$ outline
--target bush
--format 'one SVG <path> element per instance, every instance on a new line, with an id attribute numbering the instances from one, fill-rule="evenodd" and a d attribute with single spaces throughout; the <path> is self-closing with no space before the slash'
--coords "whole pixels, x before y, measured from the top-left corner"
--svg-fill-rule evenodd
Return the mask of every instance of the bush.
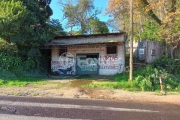
<path id="1" fill-rule="evenodd" d="M 15 45 L 0 45 L 0 69 L 1 73 L 0 74 L 0 78 L 8 79 L 10 77 L 16 77 L 33 76 L 39 76 L 40 74 L 41 68 L 37 65 L 39 61 L 37 60 L 40 58 L 36 57 L 33 57 L 32 53 L 31 55 L 32 49 L 29 53 L 29 54 L 26 53 L 27 55 L 22 54 Z M 35 51 L 34 49 L 33 53 Z"/>
<path id="2" fill-rule="evenodd" d="M 161 76 L 162 80 L 164 89 L 167 90 L 174 91 L 174 90 L 178 91 L 179 90 L 180 82 L 180 72 L 179 74 L 180 68 L 179 69 L 180 64 L 179 60 L 174 60 L 163 56 L 151 64 L 150 64 L 145 67 L 135 71 L 133 73 L 134 80 L 132 82 L 128 82 L 129 76 L 129 74 L 124 74 L 126 75 L 121 74 L 117 74 L 114 79 L 118 82 L 116 87 L 119 88 L 133 88 L 140 89 L 143 91 L 153 91 L 160 90 L 160 83 L 159 79 Z"/>
<path id="3" fill-rule="evenodd" d="M 160 58 L 155 60 L 152 64 L 154 68 L 161 69 L 165 69 L 168 73 L 175 74 L 180 74 L 180 59 L 172 59 L 168 57 L 164 56 L 160 57 Z"/>

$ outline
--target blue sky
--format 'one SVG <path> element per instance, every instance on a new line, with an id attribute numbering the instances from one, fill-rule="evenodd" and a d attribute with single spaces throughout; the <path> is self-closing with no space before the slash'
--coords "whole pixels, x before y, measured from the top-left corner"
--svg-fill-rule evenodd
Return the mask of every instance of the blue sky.
<path id="1" fill-rule="evenodd" d="M 52 14 L 51 18 L 58 19 L 59 19 L 61 23 L 63 26 L 64 27 L 66 21 L 62 21 L 63 19 L 63 13 L 62 13 L 60 5 L 58 3 L 59 0 L 52 0 L 51 4 L 50 5 L 53 11 L 53 16 Z M 109 18 L 107 14 L 106 17 L 104 14 L 105 10 L 107 7 L 108 0 L 94 0 L 94 5 L 102 10 L 102 12 L 99 16 L 98 14 L 98 18 L 102 21 L 106 22 Z"/>

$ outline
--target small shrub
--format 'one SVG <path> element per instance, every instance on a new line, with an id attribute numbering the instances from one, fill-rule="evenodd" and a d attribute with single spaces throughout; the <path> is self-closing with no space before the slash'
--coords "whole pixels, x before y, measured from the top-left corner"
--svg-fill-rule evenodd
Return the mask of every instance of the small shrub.
<path id="1" fill-rule="evenodd" d="M 172 91 L 176 89 L 178 90 L 178 88 L 180 85 L 180 73 L 179 75 L 180 67 L 180 60 L 174 60 L 164 56 L 162 56 L 162 57 L 151 64 L 150 64 L 145 67 L 135 71 L 133 73 L 134 80 L 131 82 L 133 83 L 131 86 L 127 83 L 129 78 L 129 74 L 124 74 L 126 75 L 120 74 L 116 75 L 115 80 L 118 82 L 116 88 L 129 88 L 127 89 L 135 88 L 140 89 L 143 91 L 160 91 L 160 83 L 159 79 L 161 76 L 163 84 L 165 90 L 169 90 Z"/>
<path id="2" fill-rule="evenodd" d="M 142 91 L 152 91 L 152 82 L 148 79 L 143 79 L 140 85 Z"/>
<path id="3" fill-rule="evenodd" d="M 160 58 L 155 60 L 152 64 L 154 68 L 161 69 L 165 69 L 168 73 L 173 74 L 180 74 L 180 59 L 172 59 L 168 57 L 164 56 L 160 57 Z"/>
<path id="4" fill-rule="evenodd" d="M 142 84 L 141 83 L 145 78 L 143 76 L 139 75 L 139 76 L 135 78 L 135 81 L 136 85 Z"/>

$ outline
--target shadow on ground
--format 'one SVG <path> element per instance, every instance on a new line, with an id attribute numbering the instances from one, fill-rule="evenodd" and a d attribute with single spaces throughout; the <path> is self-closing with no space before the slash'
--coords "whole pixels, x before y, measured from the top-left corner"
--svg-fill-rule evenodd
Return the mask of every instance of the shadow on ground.
<path id="1" fill-rule="evenodd" d="M 116 77 L 112 75 L 110 76 L 96 75 L 78 75 L 74 76 L 48 76 L 50 77 L 46 79 L 59 80 L 74 80 L 72 79 L 77 80 L 99 80 L 110 81 L 114 81 L 114 77 Z"/>

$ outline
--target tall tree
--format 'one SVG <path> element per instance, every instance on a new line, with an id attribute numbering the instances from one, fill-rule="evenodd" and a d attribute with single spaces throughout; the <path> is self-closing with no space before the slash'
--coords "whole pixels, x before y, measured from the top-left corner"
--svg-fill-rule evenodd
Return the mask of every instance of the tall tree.
<path id="1" fill-rule="evenodd" d="M 66 34 L 63 28 L 62 29 L 62 25 L 58 19 L 53 19 L 53 18 L 47 23 L 54 28 L 56 35 L 65 35 Z"/>
<path id="2" fill-rule="evenodd" d="M 40 45 L 44 45 L 46 42 L 51 40 L 54 36 L 54 29 L 52 29 L 52 27 L 47 24 L 47 21 L 52 14 L 52 10 L 49 6 L 50 1 L 48 0 L 45 1 L 43 0 L 1 0 L 0 5 L 0 38 L 6 41 L 7 44 L 10 44 L 14 46 L 12 47 L 19 49 L 17 50 L 19 55 L 19 57 L 20 55 L 24 61 L 28 60 L 31 62 L 35 61 L 37 67 L 39 66 L 40 60 L 39 62 L 39 57 L 41 56 L 40 52 L 38 48 Z"/>
<path id="3" fill-rule="evenodd" d="M 43 6 L 40 10 L 40 3 L 36 0 L 4 0 L 0 2 L 0 26 L 1 35 L 0 37 L 10 43 L 13 43 L 19 46 L 32 47 L 36 47 L 51 39 L 53 36 L 53 32 L 50 27 L 46 23 L 46 21 L 52 13 L 52 11 L 47 3 L 44 7 Z"/>
<path id="4" fill-rule="evenodd" d="M 101 21 L 100 20 L 96 18 L 97 19 L 90 19 L 88 26 L 88 28 L 90 32 L 91 35 L 91 33 L 94 34 L 102 34 L 109 33 L 109 30 L 105 22 Z"/>
<path id="5" fill-rule="evenodd" d="M 18 31 L 23 27 L 22 22 L 22 21 L 26 20 L 25 19 L 27 15 L 28 17 L 29 11 L 26 10 L 26 6 L 23 6 L 23 3 L 19 1 L 18 2 L 12 1 L 2 0 L 0 3 L 0 38 L 4 38 L 4 40 L 5 40 L 9 43 L 11 42 L 11 38 L 16 34 L 18 34 Z"/>
<path id="6" fill-rule="evenodd" d="M 151 38 L 155 36 L 156 39 L 164 40 L 170 45 L 172 45 L 172 52 L 170 53 L 173 53 L 173 49 L 176 48 L 179 42 L 180 41 L 178 36 L 180 35 L 179 30 L 180 32 L 180 26 L 177 21 L 178 21 L 180 14 L 180 2 L 177 0 L 134 0 L 134 26 L 136 38 L 140 39 L 146 35 L 147 39 L 148 38 L 150 34 Z M 129 27 L 128 23 L 129 15 L 128 16 L 129 10 L 129 4 L 127 0 L 109 0 L 108 3 L 109 4 L 107 12 L 113 15 L 113 16 L 117 21 L 118 19 L 121 26 L 121 28 L 125 28 L 125 31 L 129 31 Z M 171 54 L 171 55 L 173 59 L 173 54 Z M 154 25 L 152 26 L 151 27 L 150 25 Z M 149 23 L 151 24 L 147 25 Z M 154 31 L 154 33 L 151 32 Z"/>
<path id="7" fill-rule="evenodd" d="M 84 34 L 86 31 L 86 27 L 90 19 L 96 17 L 97 14 L 99 14 L 99 10 L 95 8 L 94 3 L 93 5 L 94 0 L 74 0 L 76 1 L 68 0 L 63 0 L 65 1 L 60 0 L 59 3 L 62 6 L 64 14 L 64 19 L 67 19 L 68 21 L 67 25 L 71 27 L 71 31 L 72 29 L 72 27 L 76 26 L 80 26 L 81 32 L 81 34 Z"/>

